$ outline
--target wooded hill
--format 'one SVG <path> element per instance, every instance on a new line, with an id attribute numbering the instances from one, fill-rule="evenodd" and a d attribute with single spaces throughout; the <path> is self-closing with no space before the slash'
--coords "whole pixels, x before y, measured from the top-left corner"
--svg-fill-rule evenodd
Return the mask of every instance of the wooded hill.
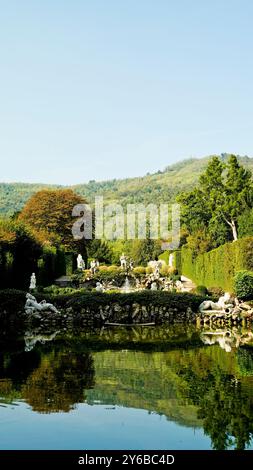
<path id="1" fill-rule="evenodd" d="M 211 157 L 210 156 L 199 159 L 192 158 L 181 161 L 167 167 L 162 171 L 152 174 L 148 174 L 142 177 L 129 178 L 125 179 L 114 179 L 107 181 L 97 182 L 93 180 L 86 184 L 71 186 L 71 188 L 79 194 L 85 197 L 88 202 L 93 204 L 95 196 L 102 195 L 106 202 L 111 201 L 116 201 L 120 203 L 124 206 L 129 203 L 142 203 L 147 204 L 155 201 L 156 203 L 165 202 L 170 203 L 174 201 L 177 194 L 183 191 L 193 188 L 196 184 L 200 175 L 206 168 L 208 161 Z M 22 209 L 26 201 L 36 192 L 42 189 L 49 188 L 56 188 L 61 186 L 54 185 L 15 183 L 0 183 L 0 215 L 5 215 L 10 216 Z M 253 171 L 253 158 L 245 156 L 243 157 L 238 157 L 239 162 Z M 221 159 L 226 162 L 230 154 L 221 154 Z"/>

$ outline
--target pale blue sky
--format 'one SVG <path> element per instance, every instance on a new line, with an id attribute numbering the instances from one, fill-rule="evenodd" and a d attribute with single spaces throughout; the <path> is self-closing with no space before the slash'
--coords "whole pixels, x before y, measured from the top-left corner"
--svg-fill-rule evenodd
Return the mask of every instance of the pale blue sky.
<path id="1" fill-rule="evenodd" d="M 253 76 L 253 2 L 249 0 L 20 0 L 0 0 L 0 158 L 1 164 L 0 181 L 15 181 L 72 184 L 95 180 L 141 175 L 160 169 L 182 158 L 225 152 L 253 155 L 253 105 L 252 98 Z"/>

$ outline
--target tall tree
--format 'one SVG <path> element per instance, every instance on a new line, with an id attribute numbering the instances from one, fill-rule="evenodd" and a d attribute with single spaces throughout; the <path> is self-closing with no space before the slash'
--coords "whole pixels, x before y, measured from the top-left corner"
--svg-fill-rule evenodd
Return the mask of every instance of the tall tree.
<path id="1" fill-rule="evenodd" d="M 252 198 L 253 194 L 252 185 L 252 177 L 251 172 L 240 165 L 235 155 L 230 156 L 227 166 L 227 177 L 225 183 L 225 195 L 223 207 L 221 207 L 220 211 L 224 219 L 231 229 L 233 234 L 233 239 L 237 240 L 238 236 L 237 231 L 237 227 L 238 219 L 242 212 L 251 207 L 252 207 Z"/>
<path id="2" fill-rule="evenodd" d="M 229 229 L 233 240 L 237 240 L 238 236 L 237 230 L 238 220 L 242 212 L 252 207 L 252 197 L 253 193 L 252 178 L 251 172 L 240 165 L 236 156 L 231 155 L 226 165 L 223 164 L 218 157 L 213 157 L 210 161 L 206 170 L 201 176 L 199 182 L 199 186 L 189 193 L 182 194 L 178 199 L 182 206 L 182 213 L 184 222 L 190 233 L 196 232 L 200 225 L 208 228 L 209 233 L 212 237 L 220 240 L 226 236 L 226 225 Z"/>
<path id="3" fill-rule="evenodd" d="M 84 242 L 74 241 L 72 233 L 72 227 L 74 220 L 72 216 L 73 207 L 77 204 L 85 203 L 84 199 L 69 189 L 63 189 L 61 190 L 43 190 L 38 192 L 31 197 L 19 215 L 19 219 L 23 221 L 28 225 L 32 227 L 34 231 L 39 232 L 43 231 L 43 234 L 48 233 L 49 237 L 53 234 L 57 235 L 60 244 L 64 246 L 66 250 L 75 252 L 84 250 Z"/>

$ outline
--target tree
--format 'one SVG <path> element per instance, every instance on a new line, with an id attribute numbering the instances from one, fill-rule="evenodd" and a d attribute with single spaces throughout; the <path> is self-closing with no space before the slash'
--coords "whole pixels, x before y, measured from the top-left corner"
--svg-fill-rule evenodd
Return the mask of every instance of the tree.
<path id="1" fill-rule="evenodd" d="M 242 212 L 252 206 L 252 178 L 251 172 L 240 165 L 235 155 L 231 155 L 227 165 L 228 172 L 225 184 L 225 193 L 224 204 L 220 211 L 226 222 L 230 227 L 232 231 L 234 240 L 238 239 L 237 230 L 237 225 L 238 219 Z"/>
<path id="2" fill-rule="evenodd" d="M 238 219 L 238 234 L 240 238 L 247 236 L 253 236 L 253 209 L 249 209 L 245 211 L 244 211 Z"/>
<path id="3" fill-rule="evenodd" d="M 44 239 L 46 232 L 50 240 L 52 239 L 52 235 L 57 236 L 60 244 L 68 251 L 78 252 L 79 251 L 84 252 L 84 242 L 74 241 L 72 233 L 72 227 L 74 220 L 72 216 L 73 207 L 77 204 L 85 203 L 84 199 L 76 194 L 71 189 L 64 189 L 60 190 L 42 190 L 33 195 L 26 204 L 19 216 L 19 220 L 23 221 L 33 229 L 36 233 L 43 232 Z"/>
<path id="4" fill-rule="evenodd" d="M 145 240 L 134 240 L 132 243 L 132 247 L 130 252 L 130 256 L 134 261 L 136 265 L 142 265 L 144 266 L 151 260 L 157 259 L 158 257 L 161 253 L 161 242 L 157 240 L 147 239 L 143 239 Z"/>
<path id="5" fill-rule="evenodd" d="M 90 258 L 94 258 L 103 263 L 111 263 L 112 261 L 112 251 L 106 241 L 94 239 L 89 242 L 88 249 L 88 255 Z"/>
<path id="6" fill-rule="evenodd" d="M 238 220 L 242 212 L 252 207 L 253 186 L 252 185 L 251 172 L 239 164 L 236 156 L 231 155 L 226 165 L 223 164 L 218 157 L 213 157 L 208 164 L 206 171 L 201 176 L 199 182 L 199 186 L 190 192 L 181 194 L 178 199 L 182 207 L 182 215 L 184 224 L 191 234 L 198 230 L 200 226 L 207 227 L 210 237 L 222 244 L 230 239 L 226 227 L 228 228 L 234 241 L 238 239 Z"/>

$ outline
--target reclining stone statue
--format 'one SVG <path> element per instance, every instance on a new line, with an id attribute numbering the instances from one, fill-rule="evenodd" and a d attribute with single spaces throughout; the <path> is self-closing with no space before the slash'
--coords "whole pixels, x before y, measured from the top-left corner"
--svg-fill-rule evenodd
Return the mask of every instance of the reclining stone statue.
<path id="1" fill-rule="evenodd" d="M 234 305 L 231 300 L 231 297 L 229 293 L 225 293 L 224 296 L 220 297 L 217 303 L 210 300 L 203 301 L 200 305 L 199 308 L 200 313 L 205 313 L 208 311 L 220 311 L 224 312 L 234 307 Z M 230 302 L 230 303 L 227 302 L 231 301 Z"/>
<path id="2" fill-rule="evenodd" d="M 59 313 L 59 312 L 53 304 L 46 302 L 46 300 L 42 300 L 41 302 L 37 302 L 36 298 L 32 295 L 29 293 L 27 293 L 26 296 L 25 313 L 30 314 L 37 313 L 45 311 L 50 311 L 54 313 Z"/>

